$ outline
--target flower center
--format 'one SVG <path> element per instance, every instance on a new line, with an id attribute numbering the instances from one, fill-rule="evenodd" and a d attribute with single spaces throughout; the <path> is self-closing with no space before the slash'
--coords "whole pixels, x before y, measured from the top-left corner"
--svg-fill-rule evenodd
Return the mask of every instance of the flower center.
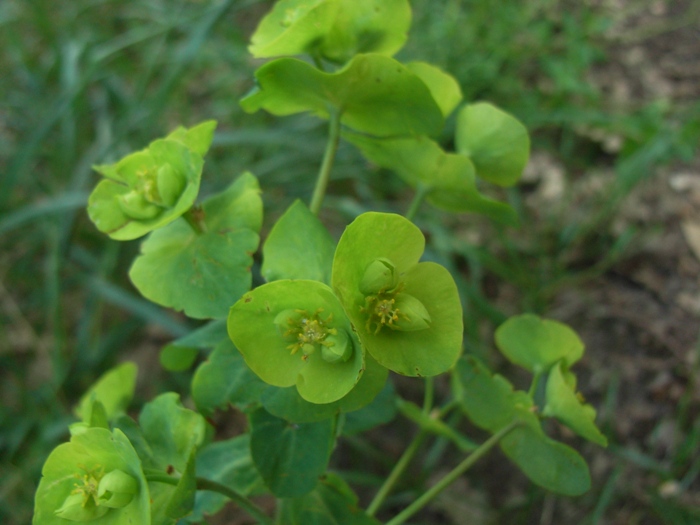
<path id="1" fill-rule="evenodd" d="M 98 465 L 97 465 L 92 469 L 88 469 L 84 466 L 80 466 L 81 470 L 83 470 L 84 474 L 76 474 L 75 476 L 79 481 L 74 484 L 75 488 L 70 494 L 81 494 L 83 499 L 82 504 L 83 507 L 93 506 L 97 505 L 98 486 L 100 481 L 104 475 L 104 468 Z"/>
<path id="2" fill-rule="evenodd" d="M 369 295 L 365 297 L 365 306 L 361 307 L 360 312 L 369 314 L 365 326 L 367 331 L 372 331 L 374 326 L 374 334 L 377 334 L 385 325 L 391 329 L 396 329 L 396 323 L 401 319 L 410 320 L 407 315 L 398 308 L 396 304 L 396 297 L 399 293 L 399 290 L 403 288 L 403 283 L 400 283 L 394 291 L 389 292 L 383 291 L 375 295 Z"/>
<path id="3" fill-rule="evenodd" d="M 320 316 L 322 309 L 318 309 L 313 314 L 309 314 L 307 310 L 294 310 L 292 314 L 287 316 L 286 320 L 287 328 L 283 335 L 295 341 L 287 347 L 293 355 L 301 350 L 303 360 L 307 360 L 309 355 L 313 353 L 320 347 L 331 347 L 335 343 L 326 339 L 338 333 L 336 329 L 330 326 L 333 318 L 332 314 L 328 315 L 325 319 Z"/>

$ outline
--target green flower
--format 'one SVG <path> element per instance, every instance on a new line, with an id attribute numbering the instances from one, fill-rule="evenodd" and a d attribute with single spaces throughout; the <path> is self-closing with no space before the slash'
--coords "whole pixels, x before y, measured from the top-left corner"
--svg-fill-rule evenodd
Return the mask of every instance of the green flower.
<path id="1" fill-rule="evenodd" d="M 461 303 L 454 280 L 445 268 L 433 262 L 418 262 L 424 250 L 425 240 L 419 229 L 408 220 L 398 215 L 381 213 L 364 213 L 348 226 L 338 244 L 333 264 L 332 286 L 356 330 L 364 348 L 382 365 L 400 374 L 412 376 L 433 376 L 452 368 L 461 353 L 463 330 Z"/>
<path id="2" fill-rule="evenodd" d="M 216 122 L 208 121 L 189 129 L 178 128 L 165 138 L 154 141 L 144 150 L 130 154 L 114 164 L 97 166 L 93 168 L 105 177 L 94 189 L 88 200 L 88 214 L 98 229 L 115 240 L 128 240 L 140 237 L 175 220 L 189 210 L 197 197 L 203 165 L 203 156 L 209 148 Z"/>
<path id="3" fill-rule="evenodd" d="M 361 345 L 340 303 L 328 286 L 320 282 L 308 280 L 278 280 L 261 286 L 246 294 L 231 308 L 228 319 L 229 335 L 251 369 L 265 382 L 278 387 L 287 387 L 295 385 L 302 398 L 313 403 L 331 403 L 343 397 L 353 389 L 364 371 L 364 358 Z"/>
<path id="4" fill-rule="evenodd" d="M 123 433 L 117 429 L 112 432 L 103 428 L 88 428 L 71 438 L 70 442 L 58 446 L 49 456 L 42 470 L 42 476 L 35 499 L 34 525 L 64 525 L 70 521 L 95 521 L 102 525 L 140 524 L 149 525 L 151 520 L 149 490 L 141 468 L 141 463 L 132 445 Z"/>

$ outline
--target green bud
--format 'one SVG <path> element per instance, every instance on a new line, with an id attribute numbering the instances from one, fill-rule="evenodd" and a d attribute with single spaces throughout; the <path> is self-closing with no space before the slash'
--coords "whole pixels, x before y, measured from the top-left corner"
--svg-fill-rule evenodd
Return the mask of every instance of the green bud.
<path id="1" fill-rule="evenodd" d="M 103 476 L 99 483 L 97 495 L 99 505 L 112 508 L 120 508 L 125 506 L 130 503 L 135 495 L 138 491 L 138 482 L 134 477 L 116 468 Z"/>
<path id="2" fill-rule="evenodd" d="M 329 363 L 334 363 L 340 361 L 345 362 L 349 360 L 353 352 L 353 344 L 350 337 L 345 330 L 339 329 L 337 334 L 331 335 L 328 336 L 321 348 L 322 356 L 323 360 Z"/>
<path id="3" fill-rule="evenodd" d="M 182 175 L 169 164 L 165 164 L 158 169 L 156 180 L 158 191 L 162 204 L 168 207 L 174 207 L 186 185 Z"/>
<path id="4" fill-rule="evenodd" d="M 401 293 L 395 297 L 395 308 L 399 313 L 398 318 L 391 328 L 402 331 L 416 331 L 426 329 L 430 327 L 431 318 L 428 312 L 422 302 L 409 294 Z"/>
<path id="5" fill-rule="evenodd" d="M 398 276 L 395 266 L 387 258 L 378 258 L 371 262 L 366 269 L 359 285 L 360 291 L 365 295 L 370 295 L 394 289 L 398 284 Z"/>
<path id="6" fill-rule="evenodd" d="M 142 194 L 136 191 L 132 191 L 128 193 L 118 196 L 117 199 L 118 204 L 122 212 L 129 217 L 133 219 L 142 220 L 152 219 L 161 213 L 161 208 L 154 204 L 146 200 Z"/>
<path id="7" fill-rule="evenodd" d="M 304 356 L 308 356 L 314 353 L 316 349 L 315 345 L 307 343 L 303 343 L 305 344 L 301 344 L 301 350 Z"/>
<path id="8" fill-rule="evenodd" d="M 87 497 L 82 493 L 76 493 L 68 496 L 61 507 L 55 511 L 56 516 L 68 520 L 81 522 L 92 521 L 105 515 L 109 510 L 109 508 L 96 505 L 93 497 Z"/>

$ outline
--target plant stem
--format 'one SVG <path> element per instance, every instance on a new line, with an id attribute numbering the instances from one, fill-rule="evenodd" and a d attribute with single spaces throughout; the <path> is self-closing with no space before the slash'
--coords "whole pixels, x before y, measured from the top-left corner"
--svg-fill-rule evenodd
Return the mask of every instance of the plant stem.
<path id="1" fill-rule="evenodd" d="M 367 508 L 365 513 L 369 516 L 373 516 L 382 504 L 397 481 L 417 452 L 427 434 L 425 430 L 420 430 L 416 436 L 406 449 L 385 481 Z"/>
<path id="2" fill-rule="evenodd" d="M 425 386 L 423 408 L 423 412 L 426 414 L 430 413 L 433 405 L 434 393 L 434 381 L 432 376 L 425 378 Z"/>
<path id="3" fill-rule="evenodd" d="M 430 191 L 430 187 L 424 184 L 419 182 L 416 187 L 416 192 L 408 210 L 405 215 L 405 218 L 412 221 L 425 198 Z"/>
<path id="4" fill-rule="evenodd" d="M 338 147 L 340 135 L 340 111 L 332 110 L 330 114 L 329 125 L 329 135 L 321 167 L 320 168 L 310 205 L 310 210 L 314 215 L 318 215 L 327 187 L 330 178 L 330 174 Z"/>
<path id="5" fill-rule="evenodd" d="M 204 490 L 217 492 L 225 496 L 234 502 L 256 519 L 263 525 L 274 525 L 273 520 L 266 515 L 261 509 L 244 496 L 224 485 L 204 478 L 196 477 L 196 484 L 197 490 Z M 180 479 L 163 473 L 148 473 L 146 476 L 147 481 L 164 483 L 172 485 L 177 485 Z"/>
<path id="6" fill-rule="evenodd" d="M 432 499 L 458 478 L 500 441 L 506 435 L 522 423 L 519 421 L 514 421 L 493 435 L 476 450 L 420 497 L 400 513 L 384 525 L 399 525 L 403 523 L 421 509 Z"/>

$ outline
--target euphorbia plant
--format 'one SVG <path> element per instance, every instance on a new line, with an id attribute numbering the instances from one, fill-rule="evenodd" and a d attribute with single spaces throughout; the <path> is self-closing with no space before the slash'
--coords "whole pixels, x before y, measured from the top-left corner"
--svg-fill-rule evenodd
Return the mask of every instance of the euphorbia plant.
<path id="1" fill-rule="evenodd" d="M 514 117 L 485 102 L 462 105 L 459 85 L 448 73 L 422 61 L 403 64 L 391 57 L 404 44 L 411 17 L 407 0 L 281 0 L 261 22 L 249 50 L 258 58 L 305 54 L 310 61 L 287 56 L 266 62 L 255 74 L 257 87 L 240 102 L 245 110 L 284 115 L 307 112 L 329 121 L 329 139 L 309 204 L 296 200 L 272 227 L 262 247 L 262 283 L 254 286 L 250 271 L 263 219 L 261 192 L 255 175 L 245 172 L 221 192 L 196 203 L 203 167 L 216 125 L 212 121 L 177 130 L 113 164 L 95 167 L 104 177 L 89 199 L 88 213 L 99 230 L 120 241 L 147 235 L 128 275 L 145 298 L 208 323 L 164 348 L 160 359 L 171 370 L 190 370 L 201 352 L 208 355 L 192 374 L 192 397 L 197 411 L 183 407 L 175 393 L 164 393 L 144 405 L 136 421 L 126 414 L 134 390 L 136 367 L 126 362 L 106 374 L 80 400 L 70 442 L 59 446 L 47 460 L 37 494 L 34 524 L 82 521 L 111 524 L 197 522 L 220 509 L 229 497 L 263 524 L 274 521 L 247 497 L 268 492 L 277 498 L 276 523 L 377 524 L 375 516 L 424 439 L 432 435 L 450 440 L 467 457 L 419 498 L 386 522 L 392 525 L 403 523 L 496 444 L 533 482 L 559 494 L 580 495 L 591 485 L 586 463 L 574 449 L 547 436 L 541 420 L 553 417 L 581 436 L 602 446 L 607 442 L 594 424 L 595 410 L 580 400 L 572 367 L 583 355 L 583 344 L 570 327 L 529 314 L 513 317 L 498 328 L 495 342 L 508 360 L 534 374 L 531 389 L 521 392 L 472 355 L 463 355 L 463 311 L 456 281 L 443 265 L 423 260 L 426 238 L 412 221 L 424 200 L 445 211 L 481 213 L 505 225 L 517 225 L 517 213 L 507 204 L 480 193 L 484 184 L 511 186 L 518 180 L 530 154 L 527 131 Z M 392 171 L 415 190 L 416 198 L 405 215 L 367 211 L 353 219 L 336 241 L 319 218 L 339 140 L 353 143 L 370 162 Z M 337 440 L 392 420 L 399 411 L 421 429 L 365 510 L 342 473 L 327 470 Z M 233 405 L 248 418 L 249 430 L 229 440 L 215 440 L 205 417 Z M 390 372 L 426 382 L 423 408 L 400 398 L 392 387 Z M 459 412 L 493 436 L 479 445 L 455 428 Z M 437 140 L 447 117 L 456 110 L 455 151 L 446 151 Z M 438 406 L 434 398 L 432 377 L 450 373 L 452 390 Z"/>

